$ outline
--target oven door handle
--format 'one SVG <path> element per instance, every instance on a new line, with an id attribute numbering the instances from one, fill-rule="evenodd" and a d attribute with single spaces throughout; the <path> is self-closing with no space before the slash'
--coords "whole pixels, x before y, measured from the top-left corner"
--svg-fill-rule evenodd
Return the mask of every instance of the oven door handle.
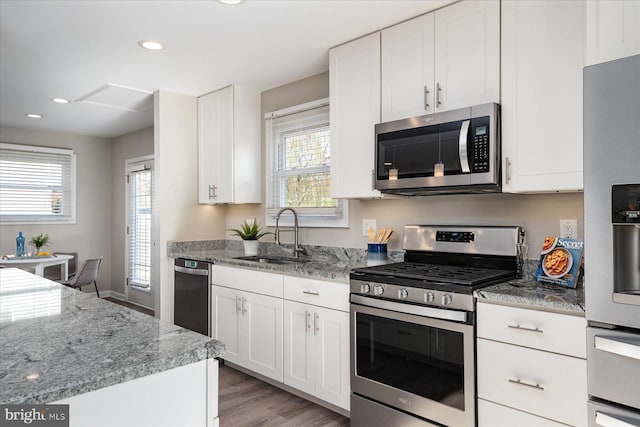
<path id="1" fill-rule="evenodd" d="M 396 311 L 402 313 L 412 314 L 424 317 L 463 322 L 467 322 L 467 313 L 463 311 L 458 311 L 401 303 L 385 300 L 377 299 L 351 294 L 350 299 L 351 303 L 382 309 Z"/>
<path id="2" fill-rule="evenodd" d="M 639 360 L 640 360 L 640 346 L 636 344 L 619 339 L 609 338 L 601 336 L 595 336 L 594 341 L 594 345 L 596 349 L 618 355 Z"/>
<path id="3" fill-rule="evenodd" d="M 602 412 L 596 411 L 595 423 L 599 426 L 606 427 L 634 427 L 634 425 L 624 420 Z"/>

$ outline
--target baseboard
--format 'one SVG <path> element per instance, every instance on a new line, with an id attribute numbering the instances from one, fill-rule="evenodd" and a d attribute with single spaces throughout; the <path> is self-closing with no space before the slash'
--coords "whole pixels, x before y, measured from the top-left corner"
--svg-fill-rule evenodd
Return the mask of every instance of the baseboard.
<path id="1" fill-rule="evenodd" d="M 148 307 L 138 303 L 128 300 L 127 299 L 125 294 L 118 292 L 113 291 L 111 290 L 107 290 L 109 291 L 100 292 L 101 297 L 102 297 L 104 292 L 104 297 L 111 297 L 111 298 L 126 302 L 133 305 L 153 311 L 155 309 L 152 307 Z"/>

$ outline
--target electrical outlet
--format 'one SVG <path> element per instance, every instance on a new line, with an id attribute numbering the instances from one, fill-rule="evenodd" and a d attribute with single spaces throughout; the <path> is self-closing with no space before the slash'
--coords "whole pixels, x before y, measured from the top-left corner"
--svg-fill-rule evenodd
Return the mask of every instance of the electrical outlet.
<path id="1" fill-rule="evenodd" d="M 368 229 L 372 228 L 377 231 L 376 220 L 374 219 L 363 219 L 362 222 L 362 236 L 367 238 L 368 234 Z"/>
<path id="2" fill-rule="evenodd" d="M 560 219 L 560 237 L 574 239 L 578 239 L 577 226 L 577 219 Z"/>

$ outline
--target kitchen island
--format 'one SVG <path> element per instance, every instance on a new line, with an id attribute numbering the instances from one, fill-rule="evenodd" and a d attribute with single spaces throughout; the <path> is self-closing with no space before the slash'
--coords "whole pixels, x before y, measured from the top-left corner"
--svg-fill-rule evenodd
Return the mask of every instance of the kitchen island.
<path id="1" fill-rule="evenodd" d="M 212 426 L 217 424 L 217 362 L 214 358 L 224 353 L 224 346 L 221 342 L 98 298 L 94 294 L 80 292 L 18 269 L 0 269 L 0 404 L 70 404 L 70 426 L 135 425 L 175 425 Z"/>

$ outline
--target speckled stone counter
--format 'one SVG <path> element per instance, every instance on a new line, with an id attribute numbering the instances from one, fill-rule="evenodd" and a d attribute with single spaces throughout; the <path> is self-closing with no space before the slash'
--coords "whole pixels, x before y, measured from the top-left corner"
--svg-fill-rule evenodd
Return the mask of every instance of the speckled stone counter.
<path id="1" fill-rule="evenodd" d="M 221 240 L 214 241 L 168 242 L 168 256 L 172 258 L 187 258 L 196 260 L 212 262 L 216 264 L 256 269 L 289 275 L 304 276 L 340 282 L 348 284 L 349 280 L 349 273 L 352 268 L 367 266 L 366 249 L 360 249 L 314 246 L 303 246 L 306 253 L 304 257 L 309 262 L 290 264 L 272 264 L 236 259 L 244 255 L 241 241 Z M 270 243 L 260 242 L 259 253 L 264 255 L 291 256 L 291 245 L 280 246 Z M 397 251 L 389 254 L 388 262 L 399 262 L 403 260 L 403 252 Z"/>
<path id="2" fill-rule="evenodd" d="M 221 355 L 225 347 L 221 342 L 98 298 L 92 293 L 83 293 L 17 269 L 0 269 L 0 403 L 48 403 Z"/>
<path id="3" fill-rule="evenodd" d="M 575 289 L 535 282 L 533 279 L 523 279 L 506 282 L 478 290 L 474 293 L 479 302 L 485 302 L 516 306 L 548 311 L 558 312 L 580 316 L 584 316 L 584 288 Z"/>

